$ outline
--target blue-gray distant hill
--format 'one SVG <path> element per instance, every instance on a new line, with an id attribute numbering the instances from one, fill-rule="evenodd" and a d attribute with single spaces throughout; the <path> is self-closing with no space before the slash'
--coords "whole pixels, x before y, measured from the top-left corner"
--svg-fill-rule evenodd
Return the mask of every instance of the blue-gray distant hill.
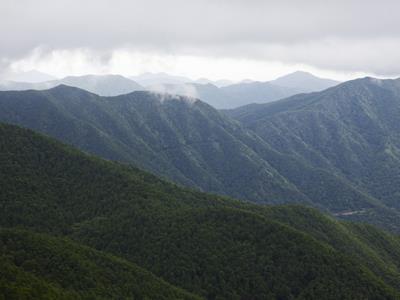
<path id="1" fill-rule="evenodd" d="M 339 84 L 340 82 L 334 80 L 322 78 L 317 77 L 310 73 L 301 71 L 296 71 L 296 72 L 280 77 L 274 80 L 270 81 L 271 84 L 283 87 L 292 88 L 300 91 L 304 93 L 317 91 L 321 91 L 328 88 Z"/>
<path id="2" fill-rule="evenodd" d="M 114 96 L 128 93 L 139 90 L 144 90 L 143 87 L 134 81 L 120 75 L 85 75 L 83 76 L 69 76 L 62 79 L 35 83 L 23 82 L 15 82 L 11 81 L 3 83 L 0 83 L 0 90 L 28 90 L 32 89 L 39 90 L 45 90 L 62 84 L 80 88 L 99 95 L 106 96 Z"/>
<path id="3" fill-rule="evenodd" d="M 257 81 L 247 81 L 229 85 L 224 85 L 219 87 L 210 82 L 203 84 L 190 82 L 182 83 L 174 83 L 158 84 L 147 86 L 148 89 L 160 92 L 196 97 L 218 109 L 225 109 L 234 108 L 253 103 L 267 103 L 291 96 L 297 94 L 318 91 L 337 85 L 339 82 L 328 79 L 319 78 L 309 73 L 303 72 L 296 72 L 284 76 L 272 81 L 263 82 Z"/>

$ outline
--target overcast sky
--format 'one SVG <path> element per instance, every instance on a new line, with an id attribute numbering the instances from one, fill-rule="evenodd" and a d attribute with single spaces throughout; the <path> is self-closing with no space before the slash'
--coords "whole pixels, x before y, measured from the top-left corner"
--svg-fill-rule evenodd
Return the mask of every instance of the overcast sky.
<path id="1" fill-rule="evenodd" d="M 205 77 L 212 79 L 226 78 L 237 80 L 247 78 L 265 80 L 299 69 L 312 72 L 321 76 L 346 79 L 367 74 L 383 77 L 392 77 L 400 75 L 400 0 L 349 0 L 345 1 L 287 0 L 272 1 L 251 0 L 26 0 L 0 0 L 0 66 L 2 71 L 24 71 L 35 69 L 58 76 L 92 73 L 119 73 L 125 75 L 133 75 L 147 71 L 154 72 L 162 71 L 194 78 Z"/>

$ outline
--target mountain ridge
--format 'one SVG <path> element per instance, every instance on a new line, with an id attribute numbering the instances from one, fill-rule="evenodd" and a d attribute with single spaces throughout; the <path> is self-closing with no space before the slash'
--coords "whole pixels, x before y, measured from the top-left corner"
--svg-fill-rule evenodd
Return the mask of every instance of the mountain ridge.
<path id="1" fill-rule="evenodd" d="M 11 82 L 0 84 L 0 90 L 44 90 L 53 88 L 59 85 L 66 85 L 87 90 L 89 92 L 105 96 L 112 96 L 129 93 L 138 90 L 145 90 L 142 86 L 132 80 L 122 76 L 109 74 L 110 75 L 94 75 L 72 76 L 68 76 L 60 79 L 42 82 L 31 83 L 27 82 Z"/>

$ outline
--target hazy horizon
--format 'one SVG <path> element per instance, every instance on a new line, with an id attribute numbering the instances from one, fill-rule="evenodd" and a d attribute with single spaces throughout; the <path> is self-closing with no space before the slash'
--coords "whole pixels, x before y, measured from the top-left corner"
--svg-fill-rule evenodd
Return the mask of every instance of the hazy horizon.
<path id="1" fill-rule="evenodd" d="M 94 76 L 122 76 L 129 79 L 134 80 L 138 78 L 144 79 L 142 78 L 169 77 L 176 78 L 183 82 L 186 78 L 188 83 L 192 82 L 203 83 L 207 81 L 211 83 L 226 81 L 228 83 L 251 82 L 257 82 L 255 81 L 265 82 L 272 81 L 284 77 L 299 73 L 301 74 L 314 76 L 322 79 L 335 80 L 331 78 L 317 76 L 316 74 L 310 72 L 299 70 L 293 70 L 292 72 L 286 73 L 264 80 L 259 80 L 248 78 L 242 78 L 238 80 L 235 80 L 227 78 L 222 78 L 212 79 L 204 77 L 191 77 L 180 74 L 174 74 L 166 72 L 145 72 L 138 74 L 127 75 L 116 73 L 97 73 L 67 74 L 64 76 L 57 76 L 53 74 L 32 69 L 30 70 L 6 74 L 0 79 L 4 81 L 27 82 L 44 82 L 54 80 L 59 80 L 67 77 Z M 33 79 L 28 79 L 30 77 Z M 20 79 L 25 78 L 27 79 Z"/>
<path id="2" fill-rule="evenodd" d="M 245 79 L 266 81 L 299 70 L 309 72 L 317 76 L 341 81 L 366 76 L 391 78 L 400 76 L 400 54 L 397 50 L 400 45 L 400 20 L 398 16 L 400 2 L 391 0 L 377 2 L 353 0 L 328 3 L 312 0 L 297 2 L 281 1 L 201 0 L 189 3 L 181 0 L 164 1 L 150 0 L 145 3 L 140 1 L 110 0 L 69 1 L 61 0 L 16 1 L 5 0 L 0 3 L 0 31 L 2 38 L 2 46 L 0 50 L 0 77 L 7 77 L 11 73 L 37 70 L 60 78 L 69 75 L 98 74 L 120 74 L 127 77 L 147 72 L 161 72 L 193 78 L 224 79 L 239 81 Z"/>

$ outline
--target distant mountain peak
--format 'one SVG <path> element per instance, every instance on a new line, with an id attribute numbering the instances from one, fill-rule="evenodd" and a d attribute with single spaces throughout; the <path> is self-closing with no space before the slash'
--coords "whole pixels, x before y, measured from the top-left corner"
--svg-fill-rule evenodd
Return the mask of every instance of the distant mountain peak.
<path id="1" fill-rule="evenodd" d="M 84 79 L 89 80 L 107 80 L 112 79 L 130 81 L 134 81 L 130 79 L 119 74 L 84 74 L 86 75 L 68 76 L 67 76 L 60 80 L 62 81 L 69 80 L 80 80 Z"/>
<path id="2" fill-rule="evenodd" d="M 320 78 L 308 72 L 302 71 L 298 71 L 282 76 L 270 82 L 271 83 L 278 86 L 294 88 L 298 89 L 304 92 L 319 91 L 339 84 L 339 82 L 334 80 L 324 78 Z"/>
<path id="3" fill-rule="evenodd" d="M 335 81 L 331 79 L 323 78 L 319 77 L 309 72 L 299 70 L 294 72 L 281 76 L 274 80 L 272 81 L 275 81 L 287 79 L 313 79 L 324 80 L 328 80 Z"/>
<path id="4" fill-rule="evenodd" d="M 282 76 L 277 79 L 281 78 L 296 77 L 307 77 L 318 78 L 318 77 L 309 72 L 299 70 L 294 72 L 293 72 Z"/>

